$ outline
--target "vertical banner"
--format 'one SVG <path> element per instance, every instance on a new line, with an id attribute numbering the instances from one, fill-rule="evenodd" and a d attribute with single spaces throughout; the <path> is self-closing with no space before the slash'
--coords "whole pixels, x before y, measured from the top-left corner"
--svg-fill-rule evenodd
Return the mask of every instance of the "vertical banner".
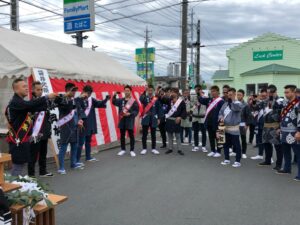
<path id="1" fill-rule="evenodd" d="M 53 90 L 49 76 L 48 71 L 44 69 L 37 68 L 33 68 L 33 77 L 34 81 L 38 81 L 41 82 L 43 89 L 43 96 L 53 92 Z M 56 134 L 55 136 L 55 129 L 56 121 L 55 124 L 53 122 L 52 127 L 51 143 L 54 156 L 55 160 L 58 166 L 58 162 L 57 155 L 59 151 L 59 138 Z M 56 117 L 59 118 L 59 113 L 57 108 L 53 109 L 55 110 L 51 110 L 51 112 L 52 114 L 56 114 Z"/>

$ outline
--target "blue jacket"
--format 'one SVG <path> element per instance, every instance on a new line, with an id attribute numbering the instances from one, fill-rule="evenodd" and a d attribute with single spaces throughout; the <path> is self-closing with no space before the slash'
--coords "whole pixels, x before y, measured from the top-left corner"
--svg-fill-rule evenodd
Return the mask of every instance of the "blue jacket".
<path id="1" fill-rule="evenodd" d="M 157 99 L 155 103 L 147 113 L 142 117 L 142 121 L 141 122 L 142 126 L 150 126 L 154 128 L 156 128 L 158 125 L 158 118 L 160 121 L 163 117 L 163 114 L 161 105 L 159 100 Z M 144 110 L 151 101 L 153 99 L 151 98 L 150 97 L 145 95 L 141 95 L 140 97 L 140 101 L 143 106 Z"/>
<path id="2" fill-rule="evenodd" d="M 218 128 L 219 116 L 219 112 L 222 107 L 224 103 L 224 100 L 221 100 L 210 112 L 207 117 L 205 121 L 205 125 L 211 127 L 212 127 L 213 130 L 217 130 Z M 200 104 L 206 105 L 208 109 L 209 104 L 213 101 L 213 98 L 207 98 L 199 97 L 199 100 Z"/>

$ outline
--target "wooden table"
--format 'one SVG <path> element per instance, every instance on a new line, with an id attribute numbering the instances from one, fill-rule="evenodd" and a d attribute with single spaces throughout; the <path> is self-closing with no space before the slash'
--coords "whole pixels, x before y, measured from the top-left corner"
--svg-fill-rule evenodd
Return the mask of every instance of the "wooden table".
<path id="1" fill-rule="evenodd" d="M 53 206 L 54 207 L 48 207 L 44 205 L 36 205 L 33 209 L 36 215 L 35 222 L 36 225 L 55 225 L 55 206 L 56 206 L 64 202 L 68 199 L 66 196 L 62 196 L 53 194 L 49 194 L 48 199 L 52 202 Z M 15 205 L 11 207 L 12 215 L 12 225 L 22 225 L 23 223 L 23 212 L 24 206 L 20 205 Z"/>

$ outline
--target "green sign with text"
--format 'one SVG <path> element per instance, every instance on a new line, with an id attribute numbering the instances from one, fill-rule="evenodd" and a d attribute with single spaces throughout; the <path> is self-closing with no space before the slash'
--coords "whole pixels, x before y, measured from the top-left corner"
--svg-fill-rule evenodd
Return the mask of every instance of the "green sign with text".
<path id="1" fill-rule="evenodd" d="M 259 51 L 253 52 L 253 61 L 259 61 L 276 60 L 282 60 L 283 58 L 283 50 L 274 50 L 272 51 Z"/>

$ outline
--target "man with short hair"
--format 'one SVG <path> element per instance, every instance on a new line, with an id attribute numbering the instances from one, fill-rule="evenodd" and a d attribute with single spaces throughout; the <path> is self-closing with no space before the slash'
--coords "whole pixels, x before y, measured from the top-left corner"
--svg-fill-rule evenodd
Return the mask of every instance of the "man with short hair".
<path id="1" fill-rule="evenodd" d="M 83 169 L 83 164 L 77 162 L 77 154 L 79 134 L 80 130 L 82 130 L 84 122 L 83 121 L 86 117 L 84 113 L 84 106 L 79 98 L 75 98 L 75 94 L 78 89 L 73 83 L 68 82 L 65 86 L 65 95 L 61 96 L 62 100 L 62 103 L 58 105 L 59 113 L 59 119 L 57 123 L 60 131 L 60 136 L 59 143 L 60 141 L 59 160 L 59 168 L 58 173 L 62 175 L 66 174 L 64 162 L 66 152 L 69 144 L 70 144 L 71 148 L 70 161 L 70 165 L 71 169 Z M 87 98 L 87 93 L 82 93 L 80 98 Z"/>
<path id="2" fill-rule="evenodd" d="M 32 124 L 31 113 L 47 110 L 48 100 L 54 100 L 57 96 L 57 94 L 53 93 L 40 98 L 34 99 L 27 101 L 23 99 L 28 96 L 28 85 L 22 78 L 18 78 L 13 81 L 12 86 L 14 94 L 7 107 L 5 114 L 9 125 L 8 126 L 9 130 L 7 140 L 9 144 L 9 151 L 12 157 L 12 166 L 11 175 L 14 176 L 25 175 L 24 168 L 30 157 L 30 138 L 32 131 Z"/>
<path id="3" fill-rule="evenodd" d="M 170 108 L 169 112 L 165 115 L 166 119 L 166 129 L 168 136 L 168 151 L 165 152 L 165 154 L 169 154 L 173 152 L 174 149 L 176 149 L 178 154 L 182 156 L 184 155 L 184 154 L 181 143 L 180 137 L 181 125 L 180 127 L 181 121 L 187 117 L 186 106 L 183 99 L 179 95 L 179 89 L 177 88 L 173 88 L 171 89 L 170 102 Z M 176 147 L 174 147 L 174 135 L 176 139 Z"/>
<path id="4" fill-rule="evenodd" d="M 237 99 L 240 103 L 241 101 L 242 110 L 241 115 L 240 132 L 242 151 L 242 158 L 245 159 L 247 158 L 246 151 L 247 153 L 247 137 L 246 139 L 247 133 L 247 129 L 248 129 L 251 118 L 251 113 L 249 105 L 244 101 L 245 90 L 239 89 L 237 93 Z"/>
<path id="5" fill-rule="evenodd" d="M 224 103 L 224 100 L 220 97 L 219 96 L 219 87 L 214 85 L 210 89 L 212 98 L 206 98 L 202 92 L 199 98 L 200 105 L 201 104 L 208 106 L 207 107 L 206 113 L 204 119 L 206 127 L 208 132 L 211 150 L 211 151 L 207 156 L 216 158 L 221 157 L 221 149 L 216 149 L 216 141 L 217 143 L 216 133 L 218 128 L 219 120 L 219 112 L 221 108 Z"/>
<path id="6" fill-rule="evenodd" d="M 192 126 L 194 134 L 194 147 L 191 151 L 195 152 L 199 151 L 199 144 L 202 144 L 202 148 L 201 150 L 205 153 L 207 152 L 206 145 L 206 141 L 207 139 L 206 134 L 206 130 L 204 122 L 204 119 L 207 107 L 199 102 L 198 99 L 201 95 L 202 91 L 202 89 L 201 85 L 196 85 L 195 87 L 196 97 L 192 99 L 192 110 L 191 108 L 192 114 Z M 201 132 L 202 143 L 199 143 L 199 132 Z"/>
<path id="7" fill-rule="evenodd" d="M 290 174 L 292 169 L 291 164 L 292 159 L 291 152 L 292 148 L 298 159 L 299 159 L 300 155 L 300 143 L 299 145 L 300 137 L 300 113 L 299 100 L 296 96 L 296 85 L 286 85 L 284 93 L 287 100 L 284 105 L 283 109 L 280 116 L 281 120 L 280 126 L 281 138 L 282 149 L 284 157 L 284 168 L 277 171 L 278 174 Z M 294 180 L 296 181 L 300 181 L 300 161 L 297 162 L 298 167 L 298 171 L 297 175 Z"/>
<path id="8" fill-rule="evenodd" d="M 79 139 L 77 153 L 77 163 L 80 163 L 80 161 L 83 145 L 85 145 L 85 160 L 88 162 L 94 162 L 98 160 L 96 158 L 91 156 L 91 140 L 93 135 L 97 133 L 97 123 L 95 111 L 96 108 L 106 108 L 107 101 L 109 101 L 110 97 L 108 94 L 105 99 L 103 101 L 99 100 L 96 99 L 92 97 L 93 90 L 92 86 L 88 85 L 87 85 L 83 87 L 83 92 L 88 97 L 82 99 L 84 107 L 84 111 L 86 118 L 84 121 L 83 126 L 79 133 Z"/>
<path id="9" fill-rule="evenodd" d="M 132 90 L 131 86 L 127 85 L 124 87 L 124 91 L 125 97 L 123 98 L 117 99 L 118 92 L 115 93 L 112 100 L 113 105 L 117 106 L 119 109 L 119 122 L 118 126 L 120 130 L 121 142 L 121 150 L 118 154 L 118 156 L 123 156 L 126 152 L 126 144 L 125 140 L 126 132 L 128 132 L 130 140 L 130 153 L 131 157 L 135 157 L 136 155 L 134 151 L 135 142 L 134 133 L 134 128 L 135 118 L 138 114 L 139 112 L 139 108 L 138 104 L 131 94 Z"/>
<path id="10" fill-rule="evenodd" d="M 52 173 L 47 172 L 46 166 L 46 162 L 48 145 L 48 141 L 51 136 L 51 124 L 50 111 L 47 110 L 35 113 L 33 120 L 34 121 L 33 125 L 32 140 L 30 147 L 30 159 L 28 165 L 28 175 L 35 178 L 35 164 L 38 159 L 39 161 L 39 175 L 42 177 L 53 177 Z M 32 83 L 32 98 L 35 99 L 42 97 L 43 91 L 42 84 L 38 81 Z"/>
<path id="11" fill-rule="evenodd" d="M 240 136 L 240 128 L 239 128 L 241 121 L 242 103 L 236 100 L 236 89 L 232 88 L 231 87 L 228 91 L 228 98 L 227 102 L 225 102 L 220 110 L 219 115 L 219 120 L 224 123 L 225 127 L 225 139 L 226 141 L 224 145 L 224 150 L 225 160 L 220 164 L 225 165 L 229 165 L 230 163 L 229 149 L 232 145 L 236 153 L 236 159 L 233 165 L 231 166 L 237 168 L 241 166 L 240 159 L 241 161 L 241 148 L 239 136 Z"/>
<path id="12" fill-rule="evenodd" d="M 258 155 L 251 157 L 252 160 L 259 160 L 263 159 L 264 151 L 264 145 L 262 141 L 263 130 L 264 124 L 264 109 L 258 106 L 261 104 L 265 104 L 262 102 L 266 102 L 268 98 L 267 91 L 267 89 L 261 89 L 259 97 L 257 100 L 253 98 L 254 99 L 250 98 L 249 102 L 250 108 L 254 114 L 254 116 L 256 119 L 256 142 L 258 149 Z"/>
<path id="13" fill-rule="evenodd" d="M 166 119 L 164 115 L 168 113 L 169 109 L 169 104 L 170 100 L 169 96 L 170 97 L 168 93 L 169 89 L 170 88 L 164 88 L 166 89 L 161 89 L 159 92 L 158 100 L 160 103 L 162 110 L 163 116 L 160 121 L 159 128 L 162 140 L 162 146 L 159 148 L 165 148 L 167 147 L 166 140 L 167 142 L 166 131 Z"/>
<path id="14" fill-rule="evenodd" d="M 192 108 L 190 96 L 190 90 L 184 90 L 183 93 L 183 97 L 185 105 L 186 103 L 187 118 L 181 121 L 181 142 L 183 143 L 187 143 L 191 144 L 192 138 L 192 114 L 191 110 Z"/>
<path id="15" fill-rule="evenodd" d="M 223 102 L 227 102 L 229 97 L 228 98 L 228 94 L 230 87 L 230 86 L 225 84 L 222 89 L 223 93 L 222 91 L 223 94 L 222 99 L 225 101 Z"/>
<path id="16" fill-rule="evenodd" d="M 148 85 L 146 92 L 140 96 L 140 101 L 143 106 L 142 121 L 141 120 L 143 134 L 142 135 L 142 141 L 143 149 L 140 154 L 144 156 L 147 152 L 147 139 L 149 128 L 151 133 L 152 151 L 153 154 L 156 155 L 160 154 L 158 150 L 156 150 L 156 129 L 158 126 L 162 117 L 163 117 L 162 112 L 161 105 L 159 101 L 158 102 L 158 97 L 154 95 L 154 89 L 153 85 Z"/>
<path id="17" fill-rule="evenodd" d="M 270 166 L 272 162 L 273 148 L 273 144 L 276 151 L 277 158 L 276 165 L 273 169 L 276 170 L 280 170 L 282 165 L 283 157 L 283 153 L 281 148 L 280 139 L 279 133 L 277 131 L 280 127 L 280 117 L 281 111 L 283 107 L 283 99 L 279 98 L 277 94 L 277 87 L 274 85 L 269 85 L 267 91 L 268 89 L 268 97 L 267 101 L 264 101 L 259 105 L 260 109 L 263 109 L 264 125 L 262 138 L 265 151 L 265 158 L 264 162 L 260 163 L 259 166 Z"/>

